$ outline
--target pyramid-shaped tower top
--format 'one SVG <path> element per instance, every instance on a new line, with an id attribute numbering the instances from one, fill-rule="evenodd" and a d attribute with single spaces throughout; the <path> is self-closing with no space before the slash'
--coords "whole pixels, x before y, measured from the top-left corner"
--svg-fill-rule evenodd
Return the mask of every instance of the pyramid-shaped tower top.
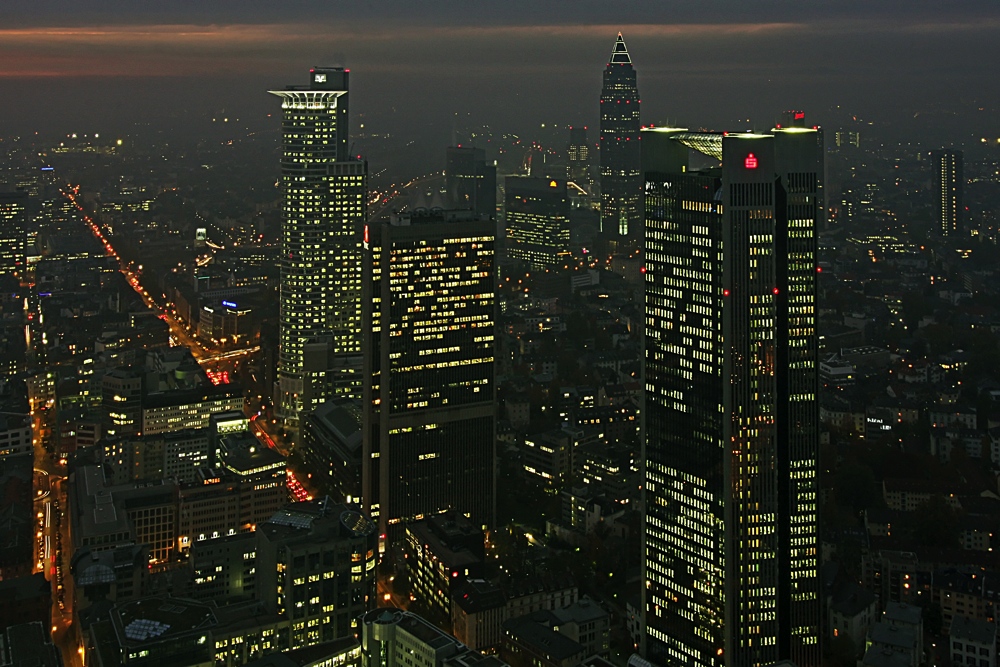
<path id="1" fill-rule="evenodd" d="M 609 63 L 616 64 L 631 64 L 631 60 L 626 47 L 622 34 L 619 32 L 611 58 Z"/>

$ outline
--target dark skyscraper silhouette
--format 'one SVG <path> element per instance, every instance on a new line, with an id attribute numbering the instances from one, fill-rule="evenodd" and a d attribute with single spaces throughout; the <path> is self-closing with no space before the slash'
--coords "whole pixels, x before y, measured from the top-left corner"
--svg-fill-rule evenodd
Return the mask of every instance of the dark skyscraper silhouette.
<path id="1" fill-rule="evenodd" d="M 604 72 L 601 98 L 600 143 L 601 185 L 601 231 L 606 238 L 632 245 L 641 243 L 642 217 L 642 179 L 640 169 L 640 104 L 635 72 L 623 38 L 619 33 L 613 52 Z"/>
<path id="2" fill-rule="evenodd" d="M 471 209 L 477 217 L 496 218 L 496 166 L 487 163 L 485 151 L 479 148 L 457 146 L 448 148 L 446 155 L 445 185 L 450 205 L 457 209 Z"/>
<path id="3" fill-rule="evenodd" d="M 965 214 L 963 199 L 964 175 L 962 150 L 942 149 L 931 153 L 933 173 L 933 187 L 935 195 L 935 211 L 939 232 L 943 236 L 960 236 L 963 232 L 963 218 Z"/>
<path id="4" fill-rule="evenodd" d="M 587 135 L 587 126 L 570 128 L 570 136 L 567 151 L 567 179 L 573 182 L 590 192 L 590 148 Z"/>
<path id="5" fill-rule="evenodd" d="M 495 222 L 467 211 L 417 209 L 366 227 L 364 246 L 364 323 L 367 333 L 364 373 L 363 458 L 363 500 L 389 542 L 397 540 L 405 523 L 452 509 L 469 516 L 477 525 L 492 526 L 495 512 L 495 439 L 496 435 L 495 338 L 496 315 L 494 242 Z"/>
<path id="6" fill-rule="evenodd" d="M 816 311 L 816 228 L 820 216 L 818 190 L 823 177 L 823 147 L 816 129 L 788 128 L 765 134 L 693 133 L 678 129 L 644 130 L 643 162 L 657 170 L 646 172 L 645 286 L 646 301 L 645 586 L 646 655 L 656 664 L 696 667 L 757 667 L 788 659 L 802 667 L 820 663 L 817 514 L 818 402 Z M 691 171 L 679 146 L 688 146 L 722 162 L 722 167 Z"/>

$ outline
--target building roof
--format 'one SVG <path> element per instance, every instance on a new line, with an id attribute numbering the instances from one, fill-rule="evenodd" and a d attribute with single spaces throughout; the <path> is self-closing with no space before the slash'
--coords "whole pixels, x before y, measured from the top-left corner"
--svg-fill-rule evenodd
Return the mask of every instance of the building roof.
<path id="1" fill-rule="evenodd" d="M 61 667 L 62 662 L 46 628 L 38 621 L 9 626 L 6 631 L 6 639 L 8 658 L 3 664 L 12 667 Z"/>
<path id="2" fill-rule="evenodd" d="M 862 660 L 862 664 L 866 667 L 912 667 L 908 654 L 872 644 L 866 652 Z"/>
<path id="3" fill-rule="evenodd" d="M 306 418 L 319 430 L 316 434 L 324 436 L 320 441 L 328 445 L 327 439 L 331 439 L 351 453 L 359 452 L 361 447 L 362 439 L 360 407 L 356 402 L 342 399 L 327 401 L 321 405 Z"/>
<path id="4" fill-rule="evenodd" d="M 979 644 L 994 646 L 996 642 L 996 624 L 976 619 L 972 619 L 961 615 L 957 615 L 953 617 L 950 628 L 950 637 L 953 639 L 960 639 Z"/>
<path id="5" fill-rule="evenodd" d="M 909 650 L 915 650 L 917 647 L 917 635 L 913 628 L 907 626 L 897 625 L 892 625 L 880 622 L 875 624 L 872 628 L 870 635 L 873 644 L 881 644 L 886 646 Z"/>
<path id="6" fill-rule="evenodd" d="M 609 63 L 616 64 L 632 64 L 622 33 L 619 32 L 617 38 Z"/>
<path id="7" fill-rule="evenodd" d="M 506 603 L 507 597 L 502 589 L 497 585 L 482 579 L 470 579 L 454 591 L 453 600 L 467 615 L 504 607 Z"/>
<path id="8" fill-rule="evenodd" d="M 331 545 L 338 541 L 362 537 L 369 538 L 377 532 L 375 524 L 356 507 L 334 503 L 328 496 L 317 500 L 290 504 L 275 514 L 265 523 L 258 527 L 258 531 L 270 542 L 281 542 L 287 545 L 312 544 L 322 544 Z"/>
<path id="9" fill-rule="evenodd" d="M 421 617 L 414 613 L 393 608 L 379 608 L 365 614 L 362 618 L 363 625 L 394 625 L 410 634 L 437 652 L 450 648 L 453 652 L 470 650 L 453 637 L 443 632 L 429 623 Z"/>
<path id="10" fill-rule="evenodd" d="M 406 531 L 428 548 L 446 567 L 457 568 L 481 562 L 484 542 L 483 532 L 462 515 L 455 512 L 449 512 L 406 524 Z"/>
<path id="11" fill-rule="evenodd" d="M 852 581 L 835 592 L 830 606 L 831 610 L 844 616 L 852 617 L 861 613 L 872 606 L 876 600 L 873 593 Z"/>
<path id="12" fill-rule="evenodd" d="M 216 626 L 218 622 L 210 606 L 196 601 L 164 595 L 144 598 L 124 603 L 115 607 L 111 613 L 111 620 L 120 647 L 136 647 L 199 631 L 206 631 Z"/>
<path id="13" fill-rule="evenodd" d="M 547 612 L 540 612 L 506 620 L 503 624 L 504 631 L 518 643 L 533 651 L 543 654 L 557 661 L 569 659 L 575 656 L 583 657 L 584 647 L 579 643 L 560 633 L 544 623 L 543 618 Z"/>
<path id="14" fill-rule="evenodd" d="M 558 619 L 559 623 L 574 622 L 578 624 L 590 623 L 604 618 L 608 618 L 608 612 L 601 607 L 598 603 L 588 597 L 583 597 L 574 604 L 564 608 L 554 610 L 551 612 L 554 617 Z"/>
<path id="15" fill-rule="evenodd" d="M 250 475 L 256 471 L 284 468 L 285 459 L 276 451 L 262 444 L 249 430 L 223 435 L 219 440 L 223 465 L 234 472 L 241 475 Z"/>
<path id="16" fill-rule="evenodd" d="M 337 656 L 360 650 L 360 645 L 355 637 L 350 636 L 307 647 L 271 654 L 244 664 L 244 667 L 311 667 L 328 661 Z M 333 664 L 338 661 L 332 660 Z"/>
<path id="17" fill-rule="evenodd" d="M 922 611 L 920 607 L 904 603 L 891 601 L 887 603 L 884 613 L 884 619 L 898 623 L 905 623 L 913 625 L 919 625 L 922 621 Z"/>
<path id="18" fill-rule="evenodd" d="M 51 596 L 51 586 L 45 577 L 44 573 L 39 572 L 31 575 L 0 580 L 0 604 L 16 606 L 18 602 L 37 598 Z"/>

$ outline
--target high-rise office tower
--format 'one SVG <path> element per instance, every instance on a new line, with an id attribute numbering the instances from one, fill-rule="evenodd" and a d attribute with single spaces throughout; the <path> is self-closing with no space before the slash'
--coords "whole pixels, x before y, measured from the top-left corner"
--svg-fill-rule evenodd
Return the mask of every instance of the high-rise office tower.
<path id="1" fill-rule="evenodd" d="M 590 192 L 590 148 L 587 137 L 587 126 L 581 127 L 570 127 L 570 135 L 567 150 L 567 179 Z"/>
<path id="2" fill-rule="evenodd" d="M 646 195 L 645 262 L 646 337 L 645 536 L 645 654 L 663 665 L 757 667 L 788 658 L 803 667 L 820 663 L 817 515 L 816 511 L 818 430 L 817 334 L 815 329 L 817 193 L 822 177 L 822 147 L 817 130 L 791 127 L 766 134 L 693 133 L 678 129 L 646 130 L 643 145 Z M 689 171 L 684 145 L 721 161 L 722 167 Z"/>
<path id="3" fill-rule="evenodd" d="M 452 509 L 468 516 L 478 525 L 492 525 L 495 511 L 495 334 L 496 318 L 494 240 L 495 221 L 475 218 L 469 211 L 415 210 L 369 228 L 365 236 L 364 323 L 373 340 L 365 352 L 363 438 L 363 501 L 390 542 L 400 537 L 404 522 Z"/>
<path id="4" fill-rule="evenodd" d="M 524 262 L 537 270 L 556 266 L 570 255 L 569 202 L 565 180 L 559 179 L 508 176 L 505 180 L 505 212 L 508 259 Z"/>
<path id="5" fill-rule="evenodd" d="M 950 149 L 944 149 L 931 152 L 937 223 L 942 236 L 957 236 L 962 234 L 964 212 L 963 196 L 964 176 L 962 151 Z"/>
<path id="6" fill-rule="evenodd" d="M 601 186 L 601 231 L 607 237 L 628 245 L 640 245 L 642 236 L 642 176 L 640 172 L 640 101 L 636 81 L 636 74 L 621 33 L 619 33 L 612 55 L 604 71 L 601 97 L 600 144 Z"/>
<path id="7" fill-rule="evenodd" d="M 348 154 L 348 70 L 341 68 L 316 68 L 310 71 L 310 84 L 270 92 L 283 100 L 281 180 L 283 192 L 280 292 L 280 339 L 278 388 L 275 399 L 278 411 L 288 428 L 297 429 L 300 413 L 314 409 L 330 397 L 360 398 L 361 310 L 361 240 L 366 211 L 367 163 Z"/>
<path id="8" fill-rule="evenodd" d="M 26 253 L 26 223 L 28 195 L 23 192 L 0 192 L 0 274 L 19 274 L 24 270 Z"/>
<path id="9" fill-rule="evenodd" d="M 485 151 L 478 148 L 477 147 L 448 147 L 446 155 L 445 186 L 450 205 L 457 209 L 471 209 L 477 217 L 496 218 L 496 167 L 486 161 Z"/>

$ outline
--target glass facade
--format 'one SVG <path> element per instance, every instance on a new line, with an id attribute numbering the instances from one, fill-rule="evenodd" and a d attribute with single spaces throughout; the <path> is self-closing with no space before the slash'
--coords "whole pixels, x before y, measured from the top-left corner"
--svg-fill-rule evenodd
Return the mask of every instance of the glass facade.
<path id="1" fill-rule="evenodd" d="M 816 131 L 778 131 L 765 135 L 729 135 L 722 140 L 723 167 L 700 171 L 646 172 L 646 186 L 646 470 L 645 585 L 646 655 L 660 664 L 759 666 L 789 658 L 802 667 L 819 664 L 819 612 L 816 516 L 817 388 L 817 339 L 815 330 L 816 222 L 820 214 L 817 191 L 822 174 L 822 145 Z M 680 135 L 689 146 L 691 135 Z"/>
<path id="2" fill-rule="evenodd" d="M 566 182 L 560 179 L 521 177 L 506 177 L 505 213 L 508 257 L 512 260 L 524 262 L 534 269 L 544 269 L 556 266 L 570 256 L 569 205 Z"/>
<path id="3" fill-rule="evenodd" d="M 26 207 L 28 200 L 27 194 L 20 192 L 5 193 L 0 191 L 0 273 L 19 275 L 25 269 L 26 249 Z"/>

